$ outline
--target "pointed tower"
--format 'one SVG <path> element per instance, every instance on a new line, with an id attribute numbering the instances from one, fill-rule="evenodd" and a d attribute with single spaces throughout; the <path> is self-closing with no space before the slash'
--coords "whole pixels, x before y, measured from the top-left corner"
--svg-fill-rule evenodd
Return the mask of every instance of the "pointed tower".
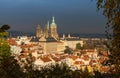
<path id="1" fill-rule="evenodd" d="M 48 20 L 47 27 L 48 33 L 48 37 L 52 36 L 51 35 L 50 30 L 50 24 Z"/>
<path id="2" fill-rule="evenodd" d="M 65 34 L 63 34 L 63 39 L 65 39 Z"/>
<path id="3" fill-rule="evenodd" d="M 50 26 L 50 35 L 55 38 L 58 39 L 57 26 L 55 22 L 54 16 L 53 16 L 51 25 Z"/>
<path id="4" fill-rule="evenodd" d="M 38 37 L 38 38 L 42 36 L 42 30 L 40 26 L 40 24 L 38 24 L 36 28 L 36 37 Z"/>
<path id="5" fill-rule="evenodd" d="M 71 38 L 70 32 L 68 35 L 68 38 Z"/>
<path id="6" fill-rule="evenodd" d="M 48 22 L 45 26 L 43 31 L 44 33 L 45 38 L 49 37 L 49 20 Z"/>
<path id="7" fill-rule="evenodd" d="M 49 30 L 50 29 L 49 26 L 49 20 L 47 24 L 47 29 Z"/>

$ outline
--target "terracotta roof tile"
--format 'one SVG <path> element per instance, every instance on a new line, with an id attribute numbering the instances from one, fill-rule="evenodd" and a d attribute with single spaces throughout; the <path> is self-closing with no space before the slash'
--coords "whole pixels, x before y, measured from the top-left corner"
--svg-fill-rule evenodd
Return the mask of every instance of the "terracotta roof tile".
<path id="1" fill-rule="evenodd" d="M 60 61 L 60 58 L 54 57 L 51 58 L 56 62 Z"/>
<path id="2" fill-rule="evenodd" d="M 82 61 L 75 61 L 74 64 L 77 65 L 84 65 L 84 62 Z"/>
<path id="3" fill-rule="evenodd" d="M 48 57 L 41 57 L 40 59 L 45 62 L 48 62 L 53 61 Z"/>
<path id="4" fill-rule="evenodd" d="M 98 60 L 99 63 L 103 63 L 104 61 L 104 57 L 100 57 Z"/>
<path id="5" fill-rule="evenodd" d="M 74 60 L 76 60 L 78 57 L 79 56 L 71 55 L 70 58 Z"/>
<path id="6" fill-rule="evenodd" d="M 82 59 L 86 60 L 85 61 L 89 60 L 89 56 L 87 55 L 83 55 Z"/>
<path id="7" fill-rule="evenodd" d="M 17 45 L 17 42 L 15 41 L 16 40 L 11 38 L 7 40 L 10 45 Z"/>
<path id="8" fill-rule="evenodd" d="M 109 71 L 111 69 L 109 68 L 111 67 L 105 66 L 101 68 L 101 72 L 104 73 Z"/>

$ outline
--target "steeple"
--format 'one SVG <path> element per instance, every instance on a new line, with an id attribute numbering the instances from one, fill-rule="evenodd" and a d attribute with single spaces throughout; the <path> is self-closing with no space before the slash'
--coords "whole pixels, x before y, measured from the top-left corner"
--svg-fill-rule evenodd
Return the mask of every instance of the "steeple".
<path id="1" fill-rule="evenodd" d="M 37 29 L 40 29 L 41 28 L 39 23 L 37 26 Z"/>
<path id="2" fill-rule="evenodd" d="M 63 34 L 63 39 L 65 39 L 65 34 Z"/>
<path id="3" fill-rule="evenodd" d="M 54 15 L 52 18 L 52 23 L 50 25 L 50 35 L 55 38 L 58 38 L 57 28 L 57 24 L 56 26 Z"/>
<path id="4" fill-rule="evenodd" d="M 49 25 L 49 20 L 47 24 L 47 27 L 48 31 L 50 26 Z"/>
<path id="5" fill-rule="evenodd" d="M 57 26 L 55 22 L 55 17 L 53 15 L 52 19 L 52 23 L 50 24 L 50 28 L 56 28 Z"/>
<path id="6" fill-rule="evenodd" d="M 68 35 L 68 38 L 71 38 L 70 32 Z"/>
<path id="7" fill-rule="evenodd" d="M 55 23 L 55 17 L 53 15 L 52 19 L 52 23 Z"/>
<path id="8" fill-rule="evenodd" d="M 42 30 L 40 26 L 40 24 L 38 24 L 36 28 L 36 37 L 41 37 L 42 31 Z"/>

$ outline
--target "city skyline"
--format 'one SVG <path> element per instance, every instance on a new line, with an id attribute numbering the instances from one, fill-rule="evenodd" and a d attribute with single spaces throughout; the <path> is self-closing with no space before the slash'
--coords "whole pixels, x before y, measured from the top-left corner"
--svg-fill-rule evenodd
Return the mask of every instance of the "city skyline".
<path id="1" fill-rule="evenodd" d="M 37 24 L 40 24 L 42 28 L 43 27 L 48 23 L 46 22 L 50 21 L 51 22 L 53 16 L 55 17 L 55 21 L 57 25 L 59 34 L 60 33 L 64 32 L 67 33 L 104 33 L 105 31 L 105 18 L 102 14 L 101 12 L 97 12 L 96 3 L 94 0 L 91 1 L 91 0 L 54 0 L 17 0 L 18 1 L 10 0 L 1 0 L 0 3 L 0 7 L 1 11 L 0 16 L 0 25 L 7 24 L 11 26 L 11 30 L 14 30 L 28 32 L 35 32 Z"/>

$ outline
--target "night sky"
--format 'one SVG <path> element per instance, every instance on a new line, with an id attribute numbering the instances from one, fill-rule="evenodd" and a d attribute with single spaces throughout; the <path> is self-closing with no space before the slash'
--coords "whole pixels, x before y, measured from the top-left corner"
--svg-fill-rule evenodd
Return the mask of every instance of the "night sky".
<path id="1" fill-rule="evenodd" d="M 50 21 L 51 23 L 52 17 L 53 16 L 55 16 L 55 21 L 58 27 L 58 32 L 61 33 L 63 32 L 68 33 L 104 33 L 105 31 L 105 18 L 102 14 L 101 12 L 97 12 L 96 4 L 95 0 L 0 0 L 0 26 L 4 24 L 7 24 L 11 26 L 11 30 L 21 31 L 30 32 L 35 32 L 36 28 L 36 25 L 39 24 L 40 24 L 42 28 L 47 22 L 48 21 Z"/>

